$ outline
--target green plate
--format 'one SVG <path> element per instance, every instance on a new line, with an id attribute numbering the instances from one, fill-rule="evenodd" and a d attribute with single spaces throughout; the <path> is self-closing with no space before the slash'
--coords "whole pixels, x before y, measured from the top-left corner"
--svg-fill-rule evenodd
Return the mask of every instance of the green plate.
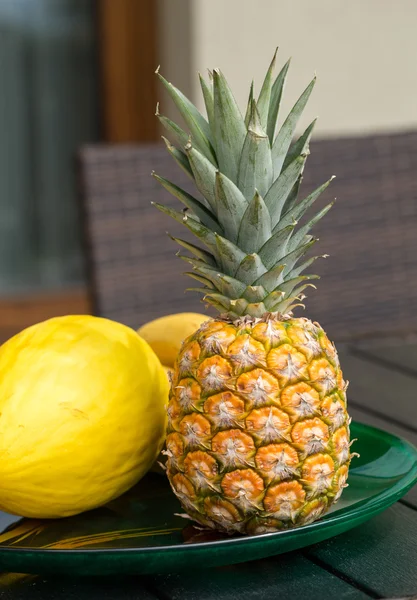
<path id="1" fill-rule="evenodd" d="M 164 476 L 151 473 L 128 493 L 102 508 L 73 517 L 51 521 L 19 519 L 0 513 L 0 522 L 11 523 L 0 536 L 0 570 L 24 573 L 59 573 L 89 575 L 172 572 L 184 568 L 224 565 L 257 559 L 301 548 L 341 533 L 362 523 L 393 504 L 409 490 L 417 480 L 417 450 L 407 442 L 383 431 L 363 424 L 353 423 L 351 427 L 352 437 L 358 439 L 354 449 L 361 455 L 352 462 L 347 488 L 340 500 L 329 513 L 317 522 L 292 530 L 249 537 L 225 537 L 215 533 L 202 532 L 176 514 L 182 511 Z"/>

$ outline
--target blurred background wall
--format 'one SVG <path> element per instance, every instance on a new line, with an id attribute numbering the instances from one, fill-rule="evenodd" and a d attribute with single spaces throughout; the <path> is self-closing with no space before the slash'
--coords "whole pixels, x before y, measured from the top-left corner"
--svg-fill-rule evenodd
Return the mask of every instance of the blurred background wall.
<path id="1" fill-rule="evenodd" d="M 286 113 L 316 71 L 319 80 L 300 127 L 314 116 L 319 116 L 315 139 L 417 128 L 417 38 L 415 31 L 417 8 L 416 0 L 297 0 L 108 0 L 0 0 L 0 340 L 31 323 L 56 314 L 90 311 L 85 273 L 77 195 L 76 157 L 80 146 L 91 142 L 122 143 L 151 142 L 159 139 L 158 123 L 154 115 L 157 100 L 161 101 L 161 112 L 173 116 L 173 108 L 155 79 L 154 71 L 159 63 L 163 74 L 202 108 L 197 72 L 219 66 L 230 80 L 239 102 L 245 103 L 251 76 L 257 85 L 278 44 L 278 66 L 293 56 L 282 113 Z"/>
<path id="2" fill-rule="evenodd" d="M 314 135 L 325 137 L 407 129 L 417 123 L 417 70 L 416 66 L 417 48 L 417 2 L 413 0 L 316 0 L 257 0 L 159 0 L 159 35 L 161 71 L 170 80 L 189 90 L 192 99 L 202 108 L 197 72 L 206 73 L 207 68 L 220 67 L 227 77 L 241 105 L 245 102 L 251 78 L 255 77 L 258 91 L 266 66 L 270 60 L 275 46 L 279 46 L 278 64 L 282 66 L 288 58 L 292 57 L 282 115 L 287 111 L 316 71 L 318 81 L 304 118 L 319 116 Z M 180 52 L 181 60 L 177 60 L 176 51 Z M 188 56 L 183 56 L 184 49 L 188 49 Z"/>

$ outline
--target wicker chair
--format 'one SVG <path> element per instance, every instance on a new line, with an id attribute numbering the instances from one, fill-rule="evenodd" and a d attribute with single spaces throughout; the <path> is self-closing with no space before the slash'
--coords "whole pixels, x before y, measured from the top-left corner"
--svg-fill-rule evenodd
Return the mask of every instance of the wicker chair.
<path id="1" fill-rule="evenodd" d="M 404 335 L 417 329 L 417 132 L 313 142 L 305 173 L 303 191 L 312 190 L 334 173 L 338 176 L 319 201 L 320 206 L 336 196 L 338 200 L 330 213 L 318 224 L 316 234 L 323 240 L 316 245 L 319 253 L 327 253 L 332 257 L 314 263 L 322 278 L 316 291 L 309 291 L 308 315 L 322 324 L 333 339 L 348 340 L 377 335 Z M 144 146 L 87 146 L 79 152 L 79 170 L 89 278 L 95 312 L 134 327 L 163 314 L 188 310 L 202 311 L 203 307 L 196 293 L 183 293 L 188 281 L 182 275 L 185 264 L 174 256 L 177 248 L 165 232 L 185 238 L 185 228 L 157 211 L 151 204 L 151 200 L 178 207 L 178 203 L 151 177 L 152 169 L 192 191 L 192 183 L 176 165 L 163 147 L 157 144 Z"/>

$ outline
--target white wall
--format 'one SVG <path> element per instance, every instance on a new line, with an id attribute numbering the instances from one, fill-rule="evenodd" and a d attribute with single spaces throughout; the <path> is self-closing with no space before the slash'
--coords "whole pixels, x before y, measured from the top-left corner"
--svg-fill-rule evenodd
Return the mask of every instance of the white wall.
<path id="1" fill-rule="evenodd" d="M 302 125 L 319 115 L 316 132 L 320 137 L 417 128 L 417 0 L 289 0 L 159 0 L 163 37 L 160 44 L 162 71 L 173 83 L 186 80 L 192 99 L 202 107 L 197 71 L 205 72 L 207 68 L 220 67 L 230 82 L 241 105 L 246 101 L 250 80 L 254 77 L 258 89 L 275 47 L 279 45 L 278 68 L 292 55 L 292 60 L 281 114 L 288 110 L 316 71 L 318 79 Z M 177 35 L 174 30 L 173 13 L 176 21 L 188 22 L 188 32 Z M 178 48 L 187 47 L 188 61 L 176 60 Z"/>

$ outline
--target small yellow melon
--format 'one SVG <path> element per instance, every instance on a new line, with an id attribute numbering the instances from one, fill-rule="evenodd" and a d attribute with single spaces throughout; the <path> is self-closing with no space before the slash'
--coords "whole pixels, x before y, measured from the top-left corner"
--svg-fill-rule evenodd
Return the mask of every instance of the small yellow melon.
<path id="1" fill-rule="evenodd" d="M 169 367 L 165 365 L 162 365 L 169 379 L 170 376 L 173 372 L 173 367 Z"/>
<path id="2" fill-rule="evenodd" d="M 14 514 L 38 518 L 51 518 L 72 515 L 104 504 L 129 489 L 149 470 L 161 450 L 165 436 L 167 399 L 169 386 L 166 374 L 153 350 L 135 331 L 121 324 L 103 318 L 81 315 L 54 318 L 29 327 L 6 342 L 0 349 L 0 509 Z"/>
<path id="3" fill-rule="evenodd" d="M 199 328 L 205 321 L 210 320 L 207 315 L 196 313 L 188 313 L 184 312 L 163 316 L 147 323 L 138 329 L 139 335 L 148 342 L 159 358 L 162 364 L 172 367 L 179 352 L 182 342 Z"/>

